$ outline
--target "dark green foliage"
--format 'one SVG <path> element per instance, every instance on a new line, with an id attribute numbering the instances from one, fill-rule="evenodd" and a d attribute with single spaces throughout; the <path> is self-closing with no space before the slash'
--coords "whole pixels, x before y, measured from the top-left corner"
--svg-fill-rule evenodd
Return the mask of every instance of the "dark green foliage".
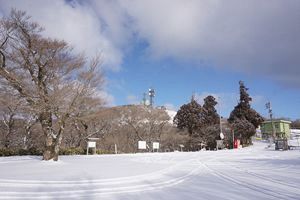
<path id="1" fill-rule="evenodd" d="M 219 116 L 215 108 L 215 106 L 218 104 L 213 96 L 208 96 L 204 99 L 204 103 L 203 107 L 199 104 L 192 98 L 191 102 L 182 106 L 177 113 L 174 119 L 174 124 L 176 124 L 179 129 L 186 129 L 188 132 L 190 137 L 187 143 L 190 150 L 199 150 L 204 143 L 208 148 L 213 149 L 217 146 L 215 140 L 218 139 L 220 133 L 219 120 Z"/>
<path id="2" fill-rule="evenodd" d="M 190 136 L 194 135 L 199 129 L 201 125 L 201 116 L 202 108 L 200 104 L 198 103 L 193 99 L 192 98 L 191 102 L 182 106 L 181 106 L 179 110 L 174 118 L 174 124 L 177 125 L 177 128 L 182 129 L 186 129 L 188 132 Z"/>
<path id="3" fill-rule="evenodd" d="M 3 148 L 1 149 L 0 150 L 0 156 L 12 156 L 17 155 L 15 151 L 11 149 Z"/>
<path id="4" fill-rule="evenodd" d="M 42 155 L 42 151 L 34 147 L 32 147 L 28 149 L 19 149 L 18 151 L 18 155 Z"/>
<path id="5" fill-rule="evenodd" d="M 219 126 L 220 121 L 220 117 L 217 112 L 215 108 L 215 106 L 218 104 L 213 96 L 209 95 L 204 100 L 203 110 L 202 115 L 202 120 L 203 128 L 201 129 L 202 135 L 203 138 L 206 144 L 207 148 L 212 149 L 216 148 L 216 140 L 219 139 L 220 131 L 220 124 Z"/>
<path id="6" fill-rule="evenodd" d="M 247 146 L 251 144 L 252 143 L 251 138 L 251 136 L 253 136 L 255 132 L 255 128 L 253 124 L 247 120 L 243 119 L 238 119 L 234 121 L 233 124 L 232 123 L 235 132 L 235 136 L 236 138 L 241 140 L 241 143 L 245 146 Z"/>
<path id="7" fill-rule="evenodd" d="M 220 139 L 220 128 L 219 124 L 213 124 L 215 125 L 210 125 L 203 128 L 202 130 L 206 143 L 206 147 L 209 149 L 214 149 L 216 146 L 216 140 Z"/>
<path id="8" fill-rule="evenodd" d="M 202 123 L 204 126 L 208 126 L 218 124 L 220 119 L 218 114 L 215 108 L 215 107 L 217 104 L 217 103 L 214 97 L 210 95 L 204 99 L 204 103 L 202 113 Z"/>
<path id="9" fill-rule="evenodd" d="M 84 149 L 80 147 L 73 147 L 69 148 L 61 149 L 59 153 L 61 155 L 85 155 L 86 153 L 86 149 Z M 114 152 L 109 151 L 105 150 L 97 149 L 96 152 L 96 154 L 113 154 Z M 89 154 L 93 154 L 94 152 L 94 150 L 90 148 L 89 150 Z"/>
<path id="10" fill-rule="evenodd" d="M 60 155 L 82 155 L 86 154 L 86 151 L 82 148 L 78 147 L 80 148 L 70 147 L 72 148 L 61 149 L 59 152 Z"/>
<path id="11" fill-rule="evenodd" d="M 255 128 L 258 128 L 260 124 L 264 121 L 264 119 L 259 113 L 254 110 L 255 109 L 250 108 L 249 113 L 248 111 L 248 116 L 250 117 L 245 118 L 253 124 Z"/>
<path id="12" fill-rule="evenodd" d="M 1 149 L 0 150 L 0 157 L 3 156 L 15 156 L 20 155 L 18 156 L 27 155 L 42 155 L 42 151 L 37 149 L 38 148 L 33 147 L 32 148 L 26 149 L 17 149 L 19 150 L 5 148 Z"/>
<path id="13" fill-rule="evenodd" d="M 240 101 L 237 106 L 236 105 L 233 111 L 232 111 L 228 120 L 230 124 L 232 124 L 235 128 L 235 132 L 244 132 L 241 136 L 241 140 L 243 145 L 249 145 L 251 142 L 251 136 L 255 135 L 255 130 L 264 120 L 262 116 L 253 109 L 252 109 L 250 105 L 250 101 L 252 101 L 252 99 L 247 92 L 249 90 L 247 89 L 242 81 L 239 82 L 240 88 Z M 248 125 L 250 123 L 252 126 Z"/>

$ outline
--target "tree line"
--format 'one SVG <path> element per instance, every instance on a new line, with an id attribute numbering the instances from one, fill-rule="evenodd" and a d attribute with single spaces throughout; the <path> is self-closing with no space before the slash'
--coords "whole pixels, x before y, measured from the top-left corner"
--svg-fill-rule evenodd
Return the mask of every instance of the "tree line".
<path id="1" fill-rule="evenodd" d="M 221 126 L 222 120 L 215 108 L 217 102 L 215 98 L 210 95 L 205 98 L 203 106 L 201 106 L 193 97 L 188 104 L 181 106 L 174 119 L 174 122 L 179 129 L 184 129 L 188 131 L 190 140 L 187 144 L 188 148 L 194 150 L 200 149 L 204 146 L 210 149 L 216 148 L 216 140 L 220 140 L 220 133 L 225 134 L 225 145 L 232 146 L 233 140 L 232 142 L 233 137 L 241 140 L 241 144 L 245 146 L 252 144 L 251 138 L 256 132 L 256 128 L 264 121 L 263 117 L 251 107 L 250 103 L 252 100 L 247 91 L 248 89 L 241 80 L 239 84 L 240 99 L 238 104 L 229 115 L 228 122 L 223 125 L 223 129 L 221 131 Z"/>

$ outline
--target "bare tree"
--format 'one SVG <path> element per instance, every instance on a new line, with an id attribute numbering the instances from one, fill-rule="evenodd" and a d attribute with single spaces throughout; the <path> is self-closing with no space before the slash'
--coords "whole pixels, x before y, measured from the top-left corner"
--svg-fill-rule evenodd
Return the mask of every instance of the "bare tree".
<path id="1" fill-rule="evenodd" d="M 6 85 L 2 82 L 0 82 L 0 117 L 2 124 L 3 122 L 3 127 L 1 130 L 1 138 L 0 140 L 2 144 L 5 148 L 10 148 L 13 143 L 15 139 L 14 140 L 13 134 L 16 134 L 17 130 L 17 123 L 16 123 L 21 111 L 23 106 L 22 104 L 22 100 L 18 98 L 18 96 L 14 91 L 9 85 Z"/>
<path id="2" fill-rule="evenodd" d="M 121 113 L 122 119 L 121 121 L 125 124 L 130 127 L 131 131 L 135 134 L 127 135 L 133 137 L 134 142 L 137 143 L 137 140 L 144 140 L 148 142 L 148 144 L 155 141 L 159 141 L 164 128 L 170 118 L 168 114 L 164 110 L 151 108 L 152 107 L 147 107 L 140 105 L 131 105 L 133 106 L 128 106 L 123 109 Z M 149 151 L 151 148 L 149 145 L 148 147 Z"/>
<path id="3" fill-rule="evenodd" d="M 14 130 L 15 121 L 16 121 L 15 117 L 17 114 L 17 110 L 19 106 L 19 102 L 14 101 L 6 96 L 2 96 L 0 99 L 0 109 L 2 120 L 3 123 L 5 128 L 3 129 L 1 140 L 3 144 L 2 144 L 5 148 L 9 148 L 9 147 L 11 143 L 11 137 Z"/>
<path id="4" fill-rule="evenodd" d="M 147 123 L 146 123 L 149 127 L 149 133 L 148 133 L 150 142 L 151 141 L 160 141 L 161 139 L 161 135 L 162 135 L 167 124 L 169 124 L 170 117 L 165 110 L 159 109 L 154 109 L 150 107 L 145 111 L 147 111 L 146 120 L 147 118 Z"/>
<path id="5" fill-rule="evenodd" d="M 85 146 L 86 142 L 88 138 L 93 137 L 103 138 L 104 134 L 108 133 L 112 125 L 111 121 L 109 120 L 108 119 L 107 115 L 109 114 L 106 109 L 101 109 L 100 111 L 100 108 L 94 107 L 91 105 L 101 105 L 102 100 L 98 103 L 99 99 L 89 99 L 88 110 L 82 111 L 81 113 L 77 113 L 70 121 L 70 128 L 69 133 L 66 139 L 66 143 L 71 147 L 80 147 Z"/>
<path id="6" fill-rule="evenodd" d="M 1 19 L 0 24 L 0 75 L 5 81 L 9 85 L 17 91 L 21 99 L 26 101 L 28 105 L 35 114 L 42 128 L 45 139 L 45 149 L 43 155 L 43 160 L 58 159 L 58 154 L 67 120 L 79 111 L 80 107 L 85 101 L 86 97 L 92 96 L 96 88 L 103 83 L 102 74 L 97 71 L 98 67 L 101 63 L 101 57 L 97 57 L 88 63 L 83 55 L 77 55 L 73 54 L 71 49 L 66 42 L 43 37 L 41 34 L 42 28 L 36 23 L 32 22 L 25 12 L 13 10 L 8 18 Z"/>

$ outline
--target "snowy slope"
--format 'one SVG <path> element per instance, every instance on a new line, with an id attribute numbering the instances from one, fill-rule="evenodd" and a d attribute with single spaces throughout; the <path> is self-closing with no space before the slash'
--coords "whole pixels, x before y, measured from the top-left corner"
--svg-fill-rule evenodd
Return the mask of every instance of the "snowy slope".
<path id="1" fill-rule="evenodd" d="M 160 153 L 133 154 L 91 156 L 61 156 L 59 162 L 50 162 L 40 161 L 40 157 L 33 156 L 0 158 L 0 199 L 131 199 L 215 199 L 300 199 L 300 150 L 290 151 L 275 151 L 265 149 L 266 143 L 256 143 L 254 147 L 235 150 L 192 152 Z"/>
<path id="2" fill-rule="evenodd" d="M 170 110 L 166 110 L 166 111 L 170 118 L 169 123 L 173 124 L 173 120 L 177 113 L 176 111 Z"/>

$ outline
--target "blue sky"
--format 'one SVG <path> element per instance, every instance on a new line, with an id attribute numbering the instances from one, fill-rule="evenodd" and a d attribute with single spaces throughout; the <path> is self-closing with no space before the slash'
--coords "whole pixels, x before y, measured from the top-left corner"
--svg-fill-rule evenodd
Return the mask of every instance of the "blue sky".
<path id="1" fill-rule="evenodd" d="M 137 103 L 141 101 L 143 93 L 151 86 L 156 90 L 155 105 L 163 105 L 176 110 L 183 104 L 188 102 L 194 92 L 200 103 L 205 96 L 211 94 L 219 98 L 220 104 L 218 108 L 222 116 L 227 117 L 237 103 L 239 88 L 238 84 L 239 80 L 243 80 L 253 98 L 252 106 L 264 116 L 268 115 L 264 103 L 271 101 L 275 117 L 288 117 L 293 119 L 300 118 L 300 28 L 299 24 L 300 14 L 300 1 L 294 0 L 275 0 L 271 1 L 251 0 L 240 1 L 236 0 L 225 1 L 219 0 L 192 0 L 188 1 L 178 0 L 121 0 L 108 1 L 104 0 L 71 1 L 57 0 L 26 0 L 22 1 L 12 0 L 0 0 L 0 16 L 7 16 L 12 7 L 26 11 L 31 17 L 45 28 L 44 35 L 65 40 L 74 47 L 74 52 L 85 52 L 88 58 L 98 52 L 102 52 L 104 60 L 103 66 L 107 81 L 101 93 L 110 106 Z"/>
<path id="2" fill-rule="evenodd" d="M 147 92 L 148 88 L 152 87 L 156 90 L 155 104 L 167 106 L 176 110 L 182 105 L 190 101 L 192 94 L 195 94 L 200 103 L 203 98 L 210 94 L 220 98 L 219 101 L 222 101 L 222 105 L 217 107 L 222 116 L 228 116 L 233 108 L 237 103 L 239 96 L 239 88 L 238 81 L 243 80 L 249 89 L 249 93 L 253 98 L 252 106 L 260 112 L 263 116 L 267 116 L 267 111 L 265 108 L 265 103 L 271 101 L 275 117 L 287 117 L 295 119 L 300 117 L 299 111 L 294 108 L 300 108 L 300 97 L 298 88 L 282 85 L 274 81 L 263 75 L 251 75 L 234 71 L 218 70 L 211 66 L 202 66 L 201 64 L 177 62 L 171 59 L 153 60 L 148 58 L 144 51 L 147 47 L 136 44 L 136 49 L 129 54 L 124 61 L 123 68 L 117 73 L 111 71 L 106 74 L 109 80 L 108 92 L 115 97 L 115 105 L 128 104 L 139 104 L 143 97 L 143 93 Z"/>

